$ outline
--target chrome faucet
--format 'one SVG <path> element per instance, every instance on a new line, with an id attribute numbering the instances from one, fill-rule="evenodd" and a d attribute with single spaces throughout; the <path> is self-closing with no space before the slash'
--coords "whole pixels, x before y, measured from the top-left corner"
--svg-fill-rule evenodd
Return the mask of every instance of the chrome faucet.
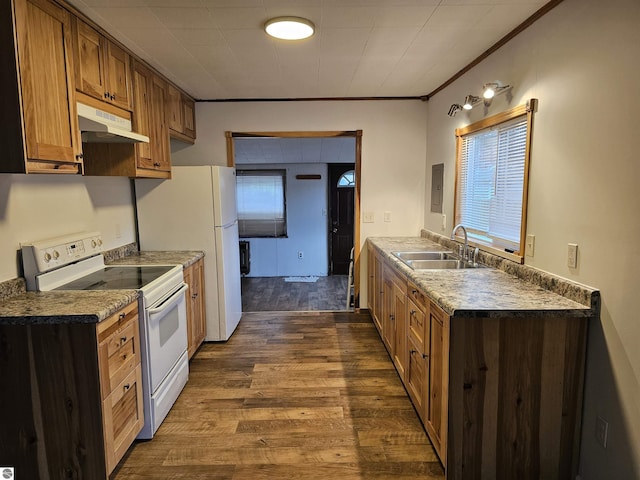
<path id="1" fill-rule="evenodd" d="M 469 254 L 468 247 L 468 237 L 466 228 L 461 224 L 458 224 L 453 228 L 450 239 L 453 240 L 455 239 L 455 234 L 458 229 L 462 229 L 462 230 L 464 234 L 464 246 L 461 250 L 461 259 L 463 260 L 467 259 Z"/>

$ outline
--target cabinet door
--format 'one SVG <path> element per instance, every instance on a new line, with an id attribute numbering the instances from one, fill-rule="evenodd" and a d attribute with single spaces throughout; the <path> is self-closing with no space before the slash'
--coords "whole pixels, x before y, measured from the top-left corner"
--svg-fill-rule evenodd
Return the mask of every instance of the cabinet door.
<path id="1" fill-rule="evenodd" d="M 153 159 L 153 168 L 160 171 L 169 172 L 171 168 L 170 159 L 169 133 L 168 128 L 166 110 L 166 106 L 168 95 L 166 82 L 161 78 L 155 74 L 152 76 L 150 85 L 151 91 L 151 134 L 150 138 L 152 159 Z"/>
<path id="2" fill-rule="evenodd" d="M 107 92 L 104 57 L 105 42 L 102 36 L 94 29 L 75 17 L 74 20 L 75 68 L 76 87 L 79 91 L 98 99 L 105 100 L 105 92 Z"/>
<path id="3" fill-rule="evenodd" d="M 75 85 L 72 54 L 72 38 L 70 14 L 58 5 L 46 0 L 15 0 L 16 36 L 20 69 L 20 77 L 25 140 L 28 163 L 27 172 L 58 172 L 77 173 L 81 171 L 82 160 L 80 135 L 75 100 Z"/>
<path id="4" fill-rule="evenodd" d="M 148 69 L 138 62 L 134 62 L 133 67 L 133 103 L 134 107 L 133 114 L 133 126 L 135 131 L 143 135 L 151 137 L 150 124 L 151 95 L 150 83 L 151 79 L 151 73 Z M 135 145 L 136 155 L 136 163 L 138 168 L 153 168 L 151 148 L 151 142 L 149 143 L 138 143 Z"/>
<path id="5" fill-rule="evenodd" d="M 383 292 L 382 296 L 383 300 L 383 305 L 381 322 L 382 328 L 382 339 L 392 359 L 393 357 L 393 351 L 395 344 L 395 313 L 394 309 L 395 305 L 395 301 L 393 283 L 392 279 L 385 275 L 383 276 Z"/>
<path id="6" fill-rule="evenodd" d="M 395 329 L 393 339 L 394 345 L 392 357 L 400 378 L 404 381 L 405 379 L 408 360 L 407 337 L 407 326 L 406 289 L 394 281 L 393 284 L 393 297 L 394 325 Z"/>
<path id="7" fill-rule="evenodd" d="M 107 88 L 108 98 L 110 102 L 119 107 L 130 111 L 132 105 L 130 56 L 127 52 L 111 42 L 106 41 L 107 49 L 106 59 L 107 71 Z"/>
<path id="8" fill-rule="evenodd" d="M 435 449 L 439 456 L 442 463 L 446 465 L 447 416 L 448 412 L 448 372 L 449 318 L 439 307 L 431 303 L 429 310 L 430 333 L 429 338 L 429 371 L 425 426 Z"/>
<path id="9" fill-rule="evenodd" d="M 183 123 L 183 133 L 188 137 L 194 140 L 196 139 L 196 132 L 195 109 L 195 104 L 194 100 L 183 95 L 182 97 Z"/>
<path id="10" fill-rule="evenodd" d="M 425 411 L 424 407 L 425 401 L 425 386 L 427 378 L 426 373 L 428 365 L 428 356 L 422 351 L 420 347 L 415 344 L 410 337 L 408 340 L 408 347 L 409 351 L 405 382 L 408 392 L 421 419 L 425 422 Z"/>
<path id="11" fill-rule="evenodd" d="M 374 257 L 374 283 L 375 289 L 374 304 L 374 308 L 373 312 L 374 318 L 377 322 L 379 330 L 382 332 L 382 321 L 384 306 L 384 281 L 383 277 L 384 273 L 383 262 L 382 258 L 377 253 Z"/>
<path id="12" fill-rule="evenodd" d="M 189 286 L 187 293 L 187 321 L 188 347 L 188 355 L 190 359 L 202 343 L 206 335 L 206 322 L 204 300 L 204 261 L 201 259 L 184 270 L 184 275 L 185 281 Z"/>
<path id="13" fill-rule="evenodd" d="M 179 133 L 184 133 L 184 112 L 182 106 L 182 93 L 172 85 L 168 85 L 168 107 L 169 129 Z"/>

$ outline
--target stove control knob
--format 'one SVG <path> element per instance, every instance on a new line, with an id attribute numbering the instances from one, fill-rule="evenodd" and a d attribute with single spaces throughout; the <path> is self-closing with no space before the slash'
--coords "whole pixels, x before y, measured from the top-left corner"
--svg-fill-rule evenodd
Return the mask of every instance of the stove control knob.
<path id="1" fill-rule="evenodd" d="M 92 240 L 91 243 L 92 248 L 96 248 L 97 244 L 96 240 Z"/>
<path id="2" fill-rule="evenodd" d="M 55 249 L 52 253 L 53 259 L 56 260 L 60 257 L 60 255 L 58 251 L 56 250 Z"/>
<path id="3" fill-rule="evenodd" d="M 102 246 L 102 242 L 103 243 L 101 239 L 99 238 L 98 237 L 97 242 L 98 246 Z"/>
<path id="4" fill-rule="evenodd" d="M 44 261 L 48 263 L 51 259 L 52 258 L 50 253 L 46 252 L 44 255 Z"/>

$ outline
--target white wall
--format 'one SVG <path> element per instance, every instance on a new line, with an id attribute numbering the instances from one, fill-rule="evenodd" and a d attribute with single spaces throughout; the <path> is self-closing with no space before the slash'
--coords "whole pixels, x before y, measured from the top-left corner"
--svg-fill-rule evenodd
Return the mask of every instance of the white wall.
<path id="1" fill-rule="evenodd" d="M 135 227 L 133 203 L 129 178 L 105 178 L 56 175 L 0 175 L 0 275 L 0 282 L 20 276 L 22 268 L 17 255 L 21 242 L 33 241 L 81 231 L 96 230 L 102 232 L 105 249 L 115 248 L 135 241 Z"/>
<path id="2" fill-rule="evenodd" d="M 172 146 L 172 161 L 176 164 L 226 164 L 226 145 L 224 132 L 363 130 L 362 145 L 362 170 L 361 211 L 374 213 L 375 223 L 361 223 L 361 245 L 369 235 L 418 235 L 424 219 L 425 171 L 425 137 L 427 104 L 418 100 L 404 101 L 357 101 L 196 103 L 197 141 L 193 147 Z M 361 305 L 366 305 L 366 288 L 362 284 L 360 301 Z M 384 211 L 391 212 L 392 222 L 383 222 Z M 361 261 L 361 276 L 365 279 L 366 265 Z"/>
<path id="3" fill-rule="evenodd" d="M 486 114 L 490 115 L 520 104 L 533 97 L 539 99 L 539 109 L 534 120 L 527 233 L 536 235 L 535 256 L 526 258 L 526 264 L 599 288 L 602 296 L 601 319 L 590 324 L 580 471 L 583 480 L 617 479 L 640 479 L 640 323 L 636 298 L 640 268 L 640 160 L 635 143 L 637 125 L 635 118 L 640 110 L 638 79 L 640 71 L 640 3 L 636 0 L 566 0 L 526 31 L 430 100 L 428 108 L 426 184 L 430 190 L 431 164 L 445 162 L 445 209 L 448 233 L 452 227 L 455 150 L 454 129 L 485 116 L 482 107 L 474 109 L 470 116 L 460 112 L 453 120 L 446 115 L 451 103 L 460 103 L 466 94 L 478 95 L 484 82 L 498 80 L 514 85 L 511 101 L 507 96 L 498 97 Z M 598 415 L 609 421 L 609 440 L 606 450 L 595 442 L 595 422 Z M 566 266 L 567 243 L 579 244 L 579 265 L 575 270 Z M 428 230 L 440 231 L 441 217 L 426 211 L 425 225 Z"/>
<path id="4" fill-rule="evenodd" d="M 247 169 L 286 169 L 286 192 L 287 238 L 262 238 L 242 239 L 250 241 L 250 256 L 251 264 L 249 277 L 291 276 L 327 276 L 328 270 L 327 200 L 327 164 L 271 164 L 267 165 L 239 165 L 238 168 Z M 319 174 L 323 177 L 319 180 L 296 180 L 297 174 Z M 299 259 L 297 253 L 303 251 L 303 258 Z"/>

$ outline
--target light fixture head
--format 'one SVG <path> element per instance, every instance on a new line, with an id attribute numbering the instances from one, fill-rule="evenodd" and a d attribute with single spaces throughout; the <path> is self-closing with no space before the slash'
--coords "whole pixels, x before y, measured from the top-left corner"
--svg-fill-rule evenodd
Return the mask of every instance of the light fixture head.
<path id="1" fill-rule="evenodd" d="M 448 112 L 448 114 L 450 117 L 454 117 L 457 113 L 457 112 L 463 108 L 461 105 L 457 104 L 452 104 Z"/>
<path id="2" fill-rule="evenodd" d="M 484 85 L 483 86 L 483 93 L 482 95 L 484 99 L 492 99 L 495 95 L 498 88 L 498 84 L 496 83 L 488 83 Z"/>
<path id="3" fill-rule="evenodd" d="M 471 110 L 475 104 L 479 102 L 481 98 L 473 95 L 467 95 L 462 106 L 463 109 L 467 110 Z"/>
<path id="4" fill-rule="evenodd" d="M 310 21 L 301 17 L 285 16 L 271 19 L 264 23 L 264 28 L 267 34 L 275 38 L 287 40 L 299 40 L 307 38 L 313 35 L 315 30 L 315 25 Z"/>

